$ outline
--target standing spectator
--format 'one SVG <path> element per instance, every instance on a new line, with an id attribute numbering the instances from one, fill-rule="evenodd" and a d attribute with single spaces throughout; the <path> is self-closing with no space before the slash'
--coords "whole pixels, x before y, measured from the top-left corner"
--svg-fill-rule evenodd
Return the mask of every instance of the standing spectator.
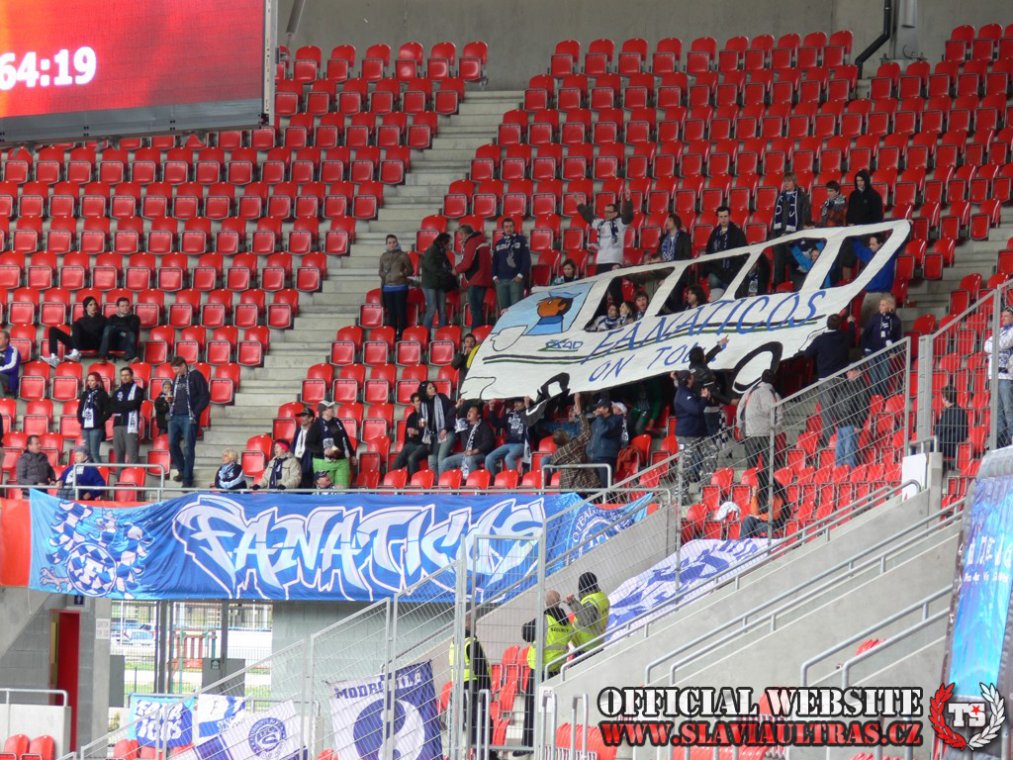
<path id="1" fill-rule="evenodd" d="M 775 238 L 802 230 L 811 218 L 811 206 L 808 196 L 803 189 L 797 187 L 795 175 L 787 172 L 782 181 L 781 191 L 776 201 L 772 229 L 772 233 Z M 787 245 L 774 245 L 774 261 L 773 284 L 775 289 L 785 281 L 785 268 L 791 259 L 791 255 Z"/>
<path id="2" fill-rule="evenodd" d="M 550 461 L 559 473 L 559 486 L 561 490 L 586 494 L 599 488 L 599 480 L 595 469 L 584 467 L 568 467 L 566 465 L 587 464 L 587 446 L 591 436 L 591 427 L 587 415 L 583 414 L 581 393 L 574 396 L 574 415 L 580 426 L 580 433 L 572 438 L 568 430 L 558 428 L 551 434 L 556 449 Z M 543 481 L 546 486 L 551 479 L 543 475 Z M 552 472 L 552 468 L 543 472 Z"/>
<path id="3" fill-rule="evenodd" d="M 621 326 L 627 326 L 636 321 L 633 305 L 626 301 L 620 302 L 619 311 L 619 322 Z"/>
<path id="4" fill-rule="evenodd" d="M 106 482 L 97 466 L 89 458 L 87 447 L 83 445 L 78 445 L 72 451 L 72 463 L 63 472 L 58 481 L 59 485 L 58 498 L 66 500 L 93 500 L 102 498 L 105 491 Z"/>
<path id="5" fill-rule="evenodd" d="M 886 294 L 880 298 L 878 314 L 874 314 L 865 324 L 861 337 L 861 345 L 864 357 L 876 353 L 900 341 L 903 337 L 901 320 L 896 313 L 896 301 L 892 295 Z M 891 368 L 891 355 L 884 353 L 876 357 L 869 366 L 872 394 L 886 397 L 891 394 L 890 372 Z"/>
<path id="6" fill-rule="evenodd" d="M 944 470 L 954 466 L 957 455 L 958 446 L 967 439 L 969 429 L 967 412 L 958 406 L 956 389 L 951 386 L 945 386 L 941 392 L 943 410 L 936 425 L 935 433 L 943 459 Z"/>
<path id="7" fill-rule="evenodd" d="M 192 488 L 194 484 L 194 473 L 195 451 L 201 416 L 210 402 L 209 388 L 204 375 L 198 370 L 189 368 L 184 358 L 176 356 L 170 364 L 175 376 L 173 383 L 169 422 L 169 447 L 172 464 L 177 471 L 174 480 L 181 481 L 184 488 Z M 185 442 L 185 453 L 180 446 Z"/>
<path id="8" fill-rule="evenodd" d="M 768 501 L 770 483 L 772 474 L 778 467 L 778 452 L 771 453 L 771 435 L 778 432 L 782 423 L 782 411 L 779 405 L 780 398 L 774 386 L 775 372 L 768 369 L 762 373 L 760 382 L 754 385 L 743 395 L 736 409 L 737 422 L 744 441 L 748 468 L 757 468 L 757 500 L 760 505 L 766 505 Z M 763 466 L 759 467 L 762 456 Z"/>
<path id="9" fill-rule="evenodd" d="M 136 463 L 138 459 L 138 445 L 140 429 L 140 409 L 143 402 L 143 390 L 134 380 L 133 371 L 127 366 L 120 370 L 120 384 L 110 401 L 110 409 L 113 414 L 113 449 L 115 461 L 119 463 Z"/>
<path id="10" fill-rule="evenodd" d="M 154 403 L 155 417 L 155 424 L 159 434 L 168 434 L 168 421 L 172 400 L 172 381 L 166 380 L 163 381 L 160 395 L 156 398 Z"/>
<path id="11" fill-rule="evenodd" d="M 869 171 L 865 168 L 857 172 L 855 178 L 855 188 L 848 199 L 845 219 L 848 225 L 861 225 L 881 222 L 884 218 L 883 203 L 881 195 L 873 187 Z"/>
<path id="12" fill-rule="evenodd" d="M 865 294 L 861 311 L 861 317 L 863 324 L 867 322 L 877 308 L 882 298 L 891 295 L 894 283 L 897 252 L 896 250 L 887 262 L 872 278 L 865 286 Z M 852 239 L 852 245 L 856 256 L 866 267 L 877 254 L 881 246 L 881 240 L 874 235 L 869 237 L 867 246 L 856 240 Z"/>
<path id="13" fill-rule="evenodd" d="M 70 334 L 55 326 L 49 328 L 48 335 L 49 355 L 42 359 L 55 368 L 59 362 L 57 355 L 57 342 L 61 343 L 71 351 L 65 357 L 71 361 L 79 361 L 83 350 L 91 350 L 98 351 L 101 347 L 107 319 L 101 314 L 99 302 L 93 297 L 89 296 L 83 300 L 84 315 L 73 322 Z"/>
<path id="14" fill-rule="evenodd" d="M 593 332 L 603 332 L 613 330 L 622 326 L 619 307 L 614 303 L 609 303 L 606 308 L 606 313 L 593 320 L 591 324 L 587 329 Z"/>
<path id="15" fill-rule="evenodd" d="M 504 470 L 516 470 L 518 465 L 524 458 L 529 448 L 529 430 L 525 409 L 530 405 L 531 399 L 516 398 L 511 401 L 511 408 L 500 421 L 500 427 L 505 433 L 505 443 L 491 451 L 485 458 L 484 466 L 491 476 L 495 476 L 498 462 L 504 461 Z"/>
<path id="16" fill-rule="evenodd" d="M 440 327 L 448 324 L 446 316 L 446 301 L 447 293 L 457 289 L 457 281 L 448 255 L 451 239 L 448 233 L 440 233 L 424 253 L 420 264 L 421 282 L 426 303 L 426 310 L 423 322 L 424 326 L 431 331 L 433 327 L 434 317 L 438 314 Z"/>
<path id="17" fill-rule="evenodd" d="M 381 283 L 381 295 L 383 304 L 385 324 L 394 328 L 396 340 L 400 340 L 407 323 L 409 279 L 413 274 L 413 266 L 410 258 L 401 248 L 396 235 L 388 234 L 385 240 L 386 250 L 380 255 L 378 272 Z"/>
<path id="18" fill-rule="evenodd" d="M 320 415 L 307 434 L 306 446 L 311 453 L 314 473 L 326 472 L 337 489 L 347 489 L 351 481 L 351 467 L 355 462 L 355 452 L 343 424 L 335 418 L 336 402 L 319 402 L 317 409 Z"/>
<path id="19" fill-rule="evenodd" d="M 847 226 L 847 200 L 841 193 L 840 183 L 831 179 L 826 185 L 827 197 L 821 207 L 820 213 L 819 226 L 826 228 Z"/>
<path id="20" fill-rule="evenodd" d="M 313 465 L 313 455 L 307 444 L 309 433 L 313 426 L 315 415 L 312 409 L 305 407 L 296 415 L 299 424 L 290 446 L 294 459 L 300 464 L 301 474 L 300 488 L 308 489 L 313 487 L 314 470 Z"/>
<path id="21" fill-rule="evenodd" d="M 576 281 L 580 279 L 576 262 L 572 259 L 568 258 L 561 264 L 561 273 L 552 280 L 551 285 L 555 286 L 568 284 Z"/>
<path id="22" fill-rule="evenodd" d="M 452 451 L 455 439 L 454 433 L 456 428 L 456 410 L 454 405 L 446 395 L 439 392 L 435 383 L 427 380 L 420 387 L 423 397 L 419 412 L 424 422 L 422 440 L 429 450 L 429 469 L 438 472 L 440 464 Z"/>
<path id="23" fill-rule="evenodd" d="M 531 258 L 527 240 L 525 236 L 515 231 L 515 223 L 513 219 L 505 218 L 502 225 L 504 235 L 495 243 L 492 264 L 492 281 L 495 286 L 499 314 L 523 298 L 525 283 L 530 273 Z"/>
<path id="24" fill-rule="evenodd" d="M 1013 306 L 1005 306 L 1001 313 L 999 338 L 997 342 L 992 335 L 985 342 L 984 350 L 989 353 L 989 378 L 997 376 L 992 372 L 997 372 L 998 384 L 997 415 L 997 445 L 1001 448 L 1009 445 L 1013 436 L 1013 369 L 1010 365 L 1013 354 Z"/>
<path id="25" fill-rule="evenodd" d="M 439 470 L 440 474 L 455 468 L 460 468 L 465 478 L 472 472 L 480 469 L 487 455 L 491 453 L 495 445 L 495 436 L 490 426 L 483 420 L 480 407 L 474 404 L 468 407 L 465 417 L 468 426 L 457 434 L 462 445 L 461 453 L 448 456 L 439 463 Z"/>
<path id="26" fill-rule="evenodd" d="M 650 258 L 650 262 L 672 262 L 692 259 L 692 250 L 690 236 L 683 228 L 683 224 L 680 215 L 673 213 L 669 213 L 664 222 L 664 234 L 660 239 L 654 255 Z"/>
<path id="27" fill-rule="evenodd" d="M 741 247 L 748 245 L 745 235 L 740 227 L 731 221 L 729 206 L 719 206 L 717 210 L 718 225 L 713 229 L 708 239 L 705 253 L 710 254 L 715 254 Z M 705 266 L 710 288 L 715 289 L 727 290 L 737 274 L 741 265 L 739 257 L 727 257 L 721 259 L 707 262 Z"/>
<path id="28" fill-rule="evenodd" d="M 827 319 L 827 331 L 817 336 L 803 353 L 806 357 L 814 360 L 818 379 L 824 380 L 840 372 L 848 366 L 851 341 L 849 334 L 843 329 L 841 316 L 837 314 L 831 314 Z M 822 428 L 819 440 L 820 447 L 826 446 L 830 436 L 830 430 L 833 424 L 832 407 L 835 402 L 835 391 L 831 384 L 825 382 L 820 384 L 818 392 L 821 409 Z"/>
<path id="29" fill-rule="evenodd" d="M 41 441 L 39 435 L 32 435 L 27 438 L 26 449 L 19 457 L 16 464 L 16 483 L 21 486 L 35 486 L 39 485 L 46 486 L 54 484 L 56 480 L 55 472 L 46 454 L 41 452 Z"/>
<path id="30" fill-rule="evenodd" d="M 471 314 L 471 328 L 474 329 L 485 324 L 485 301 L 488 288 L 493 287 L 492 268 L 492 255 L 487 241 L 482 231 L 475 231 L 470 225 L 462 224 L 459 229 L 464 237 L 462 261 L 455 268 L 455 272 L 464 276 L 464 283 L 467 287 L 468 302 Z"/>
<path id="31" fill-rule="evenodd" d="M 242 491 L 247 489 L 246 479 L 239 461 L 240 457 L 237 451 L 231 448 L 225 448 L 222 453 L 222 465 L 217 469 L 212 489 L 218 491 Z"/>
<path id="32" fill-rule="evenodd" d="M 405 438 L 402 447 L 393 464 L 393 469 L 407 468 L 409 479 L 419 470 L 419 462 L 430 455 L 430 447 L 423 442 L 423 438 L 426 432 L 426 420 L 421 411 L 423 406 L 420 392 L 416 391 L 411 396 L 412 409 L 406 421 Z"/>
<path id="33" fill-rule="evenodd" d="M 20 365 L 21 359 L 19 350 L 10 344 L 10 335 L 8 331 L 0 329 L 0 398 L 11 396 L 17 396 L 20 378 Z"/>
<path id="34" fill-rule="evenodd" d="M 290 490 L 300 488 L 302 481 L 302 466 L 292 455 L 287 442 L 278 439 L 273 445 L 273 457 L 267 464 L 259 482 L 253 485 L 253 490 L 264 488 L 275 490 Z"/>
<path id="35" fill-rule="evenodd" d="M 580 575 L 578 582 L 578 596 L 571 594 L 567 596 L 566 602 L 574 614 L 575 620 L 572 640 L 575 647 L 574 655 L 594 653 L 600 651 L 603 645 L 609 616 L 610 604 L 607 595 L 600 589 L 596 576 L 593 572 L 585 572 Z"/>
<path id="36" fill-rule="evenodd" d="M 494 701 L 491 693 L 492 687 L 488 661 L 481 643 L 474 634 L 470 615 L 465 618 L 462 665 L 463 674 L 458 678 L 455 645 L 452 638 L 449 648 L 450 679 L 452 683 L 460 680 L 463 684 L 464 703 L 462 713 L 462 727 L 468 736 L 471 746 L 478 755 L 481 744 L 492 744 L 493 722 L 491 707 Z M 490 751 L 488 760 L 498 760 L 499 753 Z M 483 691 L 490 692 L 489 701 L 484 701 Z"/>
<path id="37" fill-rule="evenodd" d="M 853 468 L 857 465 L 858 444 L 860 434 L 869 415 L 870 405 L 870 392 L 860 369 L 856 367 L 848 369 L 844 380 L 838 379 L 830 384 L 834 386 L 835 400 L 833 411 L 837 426 L 837 439 L 835 455 L 835 466 L 846 465 Z"/>
<path id="38" fill-rule="evenodd" d="M 591 437 L 587 450 L 589 462 L 603 466 L 597 468 L 599 483 L 602 488 L 609 487 L 616 471 L 617 458 L 622 445 L 621 439 L 623 427 L 623 418 L 613 414 L 611 401 L 605 396 L 601 396 L 596 400 L 591 426 Z"/>
<path id="39" fill-rule="evenodd" d="M 583 204 L 577 206 L 577 211 L 597 234 L 596 272 L 599 274 L 621 268 L 624 262 L 625 234 L 628 226 L 632 223 L 634 215 L 630 191 L 626 186 L 623 193 L 623 201 L 619 210 L 614 202 L 607 204 L 604 208 L 603 217 L 595 217 L 592 206 Z M 617 277 L 610 282 L 608 292 L 611 301 L 617 305 L 622 299 L 622 286 L 621 279 Z"/>
<path id="40" fill-rule="evenodd" d="M 527 664 L 529 671 L 524 696 L 524 716 L 522 736 L 522 744 L 525 748 L 534 747 L 535 693 L 535 688 L 537 661 L 537 643 L 539 621 L 542 627 L 543 655 L 543 664 L 542 681 L 558 673 L 566 659 L 568 651 L 568 643 L 573 635 L 573 628 L 565 612 L 560 605 L 560 593 L 552 588 L 546 592 L 545 602 L 546 606 L 541 621 L 537 618 L 524 624 L 522 628 L 522 639 L 533 646 L 528 647 Z"/>
<path id="41" fill-rule="evenodd" d="M 722 405 L 730 403 L 730 399 L 726 397 L 720 386 L 718 376 L 708 365 L 728 343 L 728 338 L 724 337 L 705 354 L 702 347 L 696 345 L 691 348 L 688 355 L 689 369 L 694 378 L 693 387 L 699 392 L 706 388 L 708 392 L 708 404 L 705 409 L 705 418 L 708 437 L 714 438 L 720 434 L 723 416 Z"/>
<path id="42" fill-rule="evenodd" d="M 672 375 L 677 384 L 674 400 L 674 411 L 676 419 L 676 428 L 675 433 L 682 451 L 689 451 L 689 466 L 685 473 L 687 482 L 697 482 L 700 476 L 700 467 L 703 457 L 703 448 L 706 442 L 708 433 L 705 411 L 709 401 L 709 392 L 705 387 L 697 393 L 694 376 L 690 371 L 682 370 Z"/>
<path id="43" fill-rule="evenodd" d="M 89 372 L 86 379 L 86 384 L 79 399 L 78 419 L 82 429 L 82 434 L 90 459 L 94 462 L 101 462 L 101 444 L 105 439 L 105 424 L 110 414 L 110 399 L 105 390 L 101 376 L 96 372 Z"/>
<path id="44" fill-rule="evenodd" d="M 107 362 L 110 350 L 122 351 L 124 362 L 132 362 L 136 359 L 140 332 L 140 320 L 138 316 L 131 313 L 131 301 L 125 297 L 119 297 L 116 303 L 116 312 L 107 319 L 103 330 L 99 349 L 100 361 Z"/>
<path id="45" fill-rule="evenodd" d="M 478 346 L 478 342 L 474 334 L 468 333 L 463 337 L 460 349 L 454 356 L 451 361 L 451 367 L 459 372 L 458 380 L 459 384 L 465 379 Z"/>
<path id="46" fill-rule="evenodd" d="M 635 384 L 629 397 L 631 434 L 635 437 L 647 433 L 654 425 L 661 413 L 662 400 L 661 381 L 659 377 L 652 377 Z"/>

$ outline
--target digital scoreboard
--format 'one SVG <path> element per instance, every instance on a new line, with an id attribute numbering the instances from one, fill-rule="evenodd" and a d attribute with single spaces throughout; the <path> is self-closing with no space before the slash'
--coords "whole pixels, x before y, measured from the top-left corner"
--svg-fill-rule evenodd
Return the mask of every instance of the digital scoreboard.
<path id="1" fill-rule="evenodd" d="M 47 141 L 215 128 L 256 126 L 271 115 L 272 95 L 274 21 L 273 0 L 5 0 L 0 6 L 0 143 Z"/>

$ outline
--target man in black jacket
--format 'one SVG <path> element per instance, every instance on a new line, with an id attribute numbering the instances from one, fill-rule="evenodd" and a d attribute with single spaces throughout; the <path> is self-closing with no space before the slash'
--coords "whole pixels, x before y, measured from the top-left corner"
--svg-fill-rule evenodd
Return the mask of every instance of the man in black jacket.
<path id="1" fill-rule="evenodd" d="M 491 679 L 488 661 L 480 641 L 474 634 L 470 618 L 465 621 L 465 632 L 463 661 L 464 702 L 463 725 L 477 756 L 479 747 L 492 744 L 493 724 L 491 706 L 493 700 Z M 457 681 L 457 652 L 452 640 L 449 651 L 450 677 L 452 682 Z M 490 752 L 489 760 L 497 760 L 499 756 L 497 752 Z M 482 691 L 488 691 L 489 695 L 483 695 Z"/>
<path id="2" fill-rule="evenodd" d="M 107 319 L 101 314 L 100 305 L 94 297 L 88 296 L 83 300 L 84 315 L 73 322 L 70 333 L 52 325 L 48 332 L 49 355 L 42 359 L 55 368 L 59 361 L 57 354 L 57 343 L 61 343 L 70 350 L 65 358 L 70 361 L 79 361 L 83 350 L 99 350 Z"/>
<path id="3" fill-rule="evenodd" d="M 495 436 L 491 428 L 482 418 L 480 406 L 472 405 L 467 409 L 466 418 L 468 424 L 467 428 L 458 433 L 458 438 L 462 446 L 462 452 L 445 458 L 439 465 L 440 475 L 449 470 L 460 467 L 465 478 L 471 472 L 480 469 L 486 456 L 495 448 Z"/>
<path id="4" fill-rule="evenodd" d="M 721 205 L 717 210 L 718 223 L 709 236 L 706 248 L 706 254 L 713 254 L 720 253 L 747 245 L 746 237 L 741 228 L 730 220 L 730 207 Z M 714 289 L 726 290 L 737 275 L 746 258 L 737 256 L 708 261 L 704 264 L 710 287 Z"/>
<path id="5" fill-rule="evenodd" d="M 426 422 L 420 411 L 422 407 L 421 393 L 416 392 L 411 395 L 411 404 L 413 408 L 406 421 L 405 432 L 405 438 L 401 449 L 393 464 L 393 469 L 407 468 L 409 479 L 419 470 L 419 462 L 430 455 L 430 449 L 423 441 L 424 430 Z"/>
<path id="6" fill-rule="evenodd" d="M 117 300 L 117 312 L 107 319 L 102 335 L 99 351 L 101 361 L 107 361 L 110 350 L 122 351 L 124 361 L 131 362 L 137 357 L 138 338 L 140 334 L 140 321 L 138 316 L 131 313 L 131 304 L 129 298 L 122 297 Z"/>
<path id="7" fill-rule="evenodd" d="M 120 384 L 112 397 L 110 407 L 113 414 L 113 449 L 116 463 L 136 463 L 138 459 L 138 445 L 140 426 L 140 410 L 144 397 L 143 390 L 135 383 L 132 370 L 125 366 L 120 372 Z"/>
<path id="8" fill-rule="evenodd" d="M 306 445 L 313 458 L 314 475 L 326 471 L 337 489 L 347 489 L 351 481 L 351 466 L 355 464 L 355 451 L 341 421 L 335 418 L 336 403 L 332 401 L 318 403 L 319 417 L 310 429 L 307 436 Z"/>
<path id="9" fill-rule="evenodd" d="M 870 407 L 870 392 L 860 368 L 848 369 L 844 380 L 839 378 L 830 383 L 833 387 L 835 401 L 833 402 L 832 413 L 837 425 L 837 439 L 835 455 L 835 466 L 846 465 L 853 467 L 857 466 L 859 437 L 869 415 Z"/>
<path id="10" fill-rule="evenodd" d="M 171 367 L 175 377 L 173 383 L 173 400 L 170 408 L 168 425 L 170 454 L 172 463 L 177 472 L 173 479 L 181 481 L 184 488 L 192 488 L 194 484 L 194 476 L 195 448 L 198 435 L 201 416 L 210 401 L 209 387 L 204 375 L 198 370 L 189 368 L 184 358 L 177 356 L 171 361 Z M 182 451 L 181 444 L 185 439 L 187 452 Z"/>
<path id="11" fill-rule="evenodd" d="M 864 356 L 870 356 L 901 341 L 903 337 L 903 329 L 901 321 L 896 312 L 896 301 L 891 294 L 884 294 L 880 299 L 878 313 L 871 316 L 865 324 L 861 337 L 861 345 Z M 873 358 L 870 368 L 871 389 L 872 393 L 887 397 L 891 390 L 890 374 L 891 368 L 891 351 Z"/>
<path id="12" fill-rule="evenodd" d="M 967 439 L 969 429 L 967 412 L 957 405 L 957 393 L 955 387 L 947 386 L 941 390 L 943 409 L 936 426 L 935 433 L 943 460 L 944 468 L 952 468 L 956 459 L 958 446 Z"/>
<path id="13" fill-rule="evenodd" d="M 312 409 L 305 407 L 296 415 L 299 425 L 291 443 L 291 450 L 296 460 L 300 463 L 302 474 L 300 487 L 305 489 L 312 488 L 314 484 L 313 456 L 307 444 L 308 434 L 313 425 L 315 415 Z"/>
<path id="14" fill-rule="evenodd" d="M 839 314 L 831 314 L 827 319 L 827 331 L 816 337 L 803 353 L 806 357 L 814 360 L 818 379 L 823 380 L 841 372 L 850 362 L 851 335 L 842 328 L 842 320 Z M 831 434 L 830 430 L 834 421 L 831 411 L 835 399 L 832 384 L 822 383 L 819 389 L 819 397 L 821 409 L 822 428 L 819 441 L 821 447 L 826 445 Z"/>

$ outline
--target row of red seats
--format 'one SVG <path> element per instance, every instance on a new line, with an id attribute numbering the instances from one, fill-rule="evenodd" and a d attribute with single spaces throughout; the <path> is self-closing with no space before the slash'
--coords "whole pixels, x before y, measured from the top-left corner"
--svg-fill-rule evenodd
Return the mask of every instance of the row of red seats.
<path id="1" fill-rule="evenodd" d="M 899 62 L 888 62 L 881 64 L 870 83 L 870 97 L 874 99 L 896 97 L 902 99 L 906 98 L 937 95 L 944 96 L 952 93 L 955 86 L 957 93 L 975 94 L 982 88 L 987 92 L 1002 93 L 1003 74 L 1009 76 L 1013 71 L 1013 40 L 1004 46 L 1009 48 L 996 61 L 974 61 L 963 65 L 946 61 L 939 62 L 934 67 L 926 60 L 912 61 L 902 72 Z"/>
<path id="2" fill-rule="evenodd" d="M 344 79 L 320 79 L 307 84 L 294 80 L 276 80 L 275 105 L 276 120 L 303 115 L 320 116 L 333 113 L 351 116 L 365 112 L 381 115 L 397 112 L 416 114 L 431 112 L 441 115 L 457 114 L 460 102 L 465 99 L 465 80 L 460 78 L 446 78 L 438 81 L 428 78 L 412 78 L 408 80 L 386 79 L 373 83 L 361 78 Z"/>
<path id="3" fill-rule="evenodd" d="M 15 734 L 8 737 L 4 742 L 3 755 L 9 756 L 6 760 L 54 760 L 55 754 L 55 742 L 53 738 L 47 735 L 37 737 L 33 739 L 24 734 Z"/>
<path id="4" fill-rule="evenodd" d="M 966 61 L 989 60 L 998 57 L 1013 57 L 1013 23 L 1003 28 L 999 23 L 983 24 L 976 33 L 973 26 L 963 25 L 956 27 L 945 44 L 944 60 L 958 63 Z"/>
<path id="5" fill-rule="evenodd" d="M 333 47 L 328 58 L 325 62 L 321 49 L 314 45 L 301 46 L 291 53 L 282 45 L 281 73 L 301 82 L 312 82 L 324 74 L 328 78 L 340 81 L 350 77 L 355 67 L 357 52 L 354 45 L 342 44 Z M 431 48 L 425 69 L 427 78 L 438 80 L 458 76 L 467 81 L 482 81 L 485 77 L 485 68 L 488 62 L 488 45 L 481 39 L 464 44 L 459 58 L 455 43 L 447 41 L 435 43 Z M 368 81 L 376 82 L 385 78 L 392 59 L 391 47 L 383 42 L 368 47 L 361 60 L 360 76 Z M 394 76 L 401 81 L 417 77 L 423 71 L 424 49 L 420 42 L 411 41 L 400 46 L 395 59 Z"/>

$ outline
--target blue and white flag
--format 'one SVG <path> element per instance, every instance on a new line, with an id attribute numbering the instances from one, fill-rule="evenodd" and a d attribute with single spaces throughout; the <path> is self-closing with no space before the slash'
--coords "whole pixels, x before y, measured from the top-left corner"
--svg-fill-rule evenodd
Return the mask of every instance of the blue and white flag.
<path id="1" fill-rule="evenodd" d="M 166 695 L 149 695 L 143 696 L 131 695 L 130 704 L 130 722 L 129 735 L 138 741 L 140 746 L 154 747 L 161 746 L 169 748 L 183 747 L 191 744 L 193 740 L 193 699 L 182 701 L 178 696 Z"/>
<path id="2" fill-rule="evenodd" d="M 304 749 L 301 734 L 301 717 L 296 711 L 294 703 L 290 700 L 276 705 L 268 711 L 259 713 L 246 712 L 242 718 L 232 723 L 220 736 L 221 747 L 216 746 L 217 740 L 213 739 L 197 747 L 198 754 L 202 759 L 216 755 L 222 760 L 302 760 Z"/>
<path id="3" fill-rule="evenodd" d="M 443 760 L 438 708 L 433 681 L 431 662 L 426 662 L 399 669 L 395 675 L 394 695 L 393 756 L 405 760 Z M 383 754 L 384 677 L 376 677 L 332 683 L 330 703 L 334 736 L 332 746 L 337 757 L 343 760 L 378 760 Z"/>
<path id="4" fill-rule="evenodd" d="M 762 552 L 772 544 L 765 539 L 723 540 L 696 539 L 685 544 L 678 555 L 674 554 L 657 563 L 653 567 L 626 581 L 609 595 L 610 605 L 608 631 L 613 631 L 642 615 L 637 625 L 642 625 L 652 619 L 671 612 L 674 608 L 664 608 L 675 596 L 680 595 L 680 606 L 698 597 L 717 582 L 716 576 L 736 567 L 736 574 L 743 572 L 763 558 Z"/>
<path id="5" fill-rule="evenodd" d="M 197 698 L 197 707 L 196 712 L 198 729 L 197 736 L 197 741 L 220 734 L 235 721 L 242 718 L 245 707 L 245 701 L 243 697 L 214 694 L 200 694 Z"/>
<path id="6" fill-rule="evenodd" d="M 227 599 L 372 601 L 389 597 L 453 564 L 471 536 L 538 536 L 548 523 L 551 527 L 546 556 L 549 562 L 584 544 L 604 521 L 615 519 L 617 512 L 583 504 L 576 494 L 493 494 L 485 495 L 340 493 L 315 495 L 198 493 L 135 508 L 109 508 L 78 504 L 31 491 L 32 555 L 29 587 L 42 591 L 127 599 Z M 490 596 L 511 586 L 534 565 L 538 542 L 502 538 L 472 569 L 475 586 Z M 443 572 L 433 579 L 436 586 L 426 600 L 452 602 L 456 584 L 453 572 Z"/>

